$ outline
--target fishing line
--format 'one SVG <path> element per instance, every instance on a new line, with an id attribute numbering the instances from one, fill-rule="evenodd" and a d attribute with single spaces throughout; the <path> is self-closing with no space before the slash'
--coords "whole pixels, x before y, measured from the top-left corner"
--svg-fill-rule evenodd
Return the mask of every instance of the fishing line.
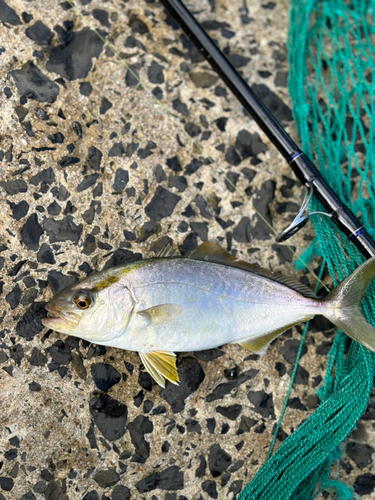
<path id="1" fill-rule="evenodd" d="M 302 352 L 310 322 L 310 320 L 308 320 L 305 325 L 305 327 L 302 334 L 298 352 L 296 358 L 295 363 L 291 377 L 289 386 L 284 402 L 283 406 L 273 437 L 266 460 L 267 461 L 271 457 L 277 437 L 279 431 L 286 411 L 291 391 L 293 387 L 294 382 Z M 323 274 L 326 263 L 324 258 L 322 264 L 319 274 L 319 280 L 321 279 Z M 317 293 L 318 289 L 318 282 L 315 288 L 314 293 Z"/>
<path id="2" fill-rule="evenodd" d="M 197 148 L 200 153 L 206 157 L 209 162 L 219 173 L 223 175 L 225 179 L 243 200 L 247 202 L 247 199 L 243 192 L 230 180 L 224 171 L 211 156 L 205 154 L 205 149 L 202 145 L 189 135 L 166 105 L 165 105 L 154 95 L 152 91 L 140 77 L 127 63 L 120 55 L 111 43 L 104 38 L 98 30 L 94 27 L 92 25 L 88 19 L 74 4 L 71 0 L 66 0 L 86 26 L 90 27 L 93 31 L 100 39 L 104 44 L 103 48 L 108 47 L 120 63 L 139 83 L 145 92 L 152 97 L 154 104 L 160 106 L 167 116 L 169 116 L 184 134 L 189 139 L 193 146 Z M 292 247 L 286 244 L 285 246 L 289 249 L 296 258 L 327 291 L 330 291 L 328 287 L 321 281 L 317 275 L 297 253 Z M 276 235 L 278 233 L 273 227 L 257 209 L 252 204 L 252 207 L 257 214 Z"/>

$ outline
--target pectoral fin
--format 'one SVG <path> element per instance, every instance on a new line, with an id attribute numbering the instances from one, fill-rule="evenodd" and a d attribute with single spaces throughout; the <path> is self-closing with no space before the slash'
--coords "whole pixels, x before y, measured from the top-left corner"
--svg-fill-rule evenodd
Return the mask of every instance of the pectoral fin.
<path id="1" fill-rule="evenodd" d="M 285 325 L 278 329 L 256 338 L 251 338 L 239 343 L 242 347 L 255 353 L 261 355 L 265 354 L 271 342 L 277 337 L 285 331 L 294 326 L 300 323 L 311 319 L 311 317 L 303 318 L 297 322 L 292 323 L 288 325 Z"/>
<path id="2" fill-rule="evenodd" d="M 139 315 L 145 316 L 151 326 L 162 326 L 167 324 L 180 315 L 183 311 L 183 306 L 176 304 L 161 304 L 138 312 Z"/>
<path id="3" fill-rule="evenodd" d="M 178 386 L 179 378 L 176 366 L 176 356 L 174 352 L 160 351 L 152 351 L 154 352 L 143 353 L 139 353 L 142 361 L 146 369 L 149 373 L 160 386 L 164 388 L 166 379 Z"/>

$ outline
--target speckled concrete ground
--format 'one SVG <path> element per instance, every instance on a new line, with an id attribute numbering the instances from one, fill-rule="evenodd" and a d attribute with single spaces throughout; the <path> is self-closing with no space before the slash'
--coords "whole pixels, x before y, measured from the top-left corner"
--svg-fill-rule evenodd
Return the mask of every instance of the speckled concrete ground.
<path id="1" fill-rule="evenodd" d="M 217 238 L 231 253 L 272 270 L 294 275 L 314 288 L 316 280 L 312 274 L 294 271 L 292 250 L 301 253 L 313 238 L 312 228 L 307 227 L 291 241 L 292 249 L 275 243 L 271 230 L 257 214 L 254 207 L 279 231 L 286 226 L 300 201 L 301 192 L 288 167 L 159 4 L 153 1 L 81 0 L 76 5 L 85 18 L 81 18 L 67 2 L 0 0 L 0 106 L 0 198 L 2 219 L 0 227 L 1 372 L 0 499 L 45 500 L 195 499 L 234 498 L 265 461 L 276 420 L 281 412 L 302 330 L 299 326 L 281 336 L 262 359 L 233 344 L 203 352 L 178 354 L 181 385 L 159 389 L 143 369 L 137 354 L 98 346 L 43 329 L 44 304 L 53 294 L 96 269 L 153 255 L 169 241 L 184 254 L 209 238 Z M 287 87 L 286 42 L 289 2 L 208 1 L 188 3 L 206 29 L 290 133 L 295 136 Z M 316 392 L 324 376 L 334 329 L 322 320 L 312 322 L 278 443 L 311 414 L 318 402 Z M 375 499 L 372 457 L 375 445 L 374 406 L 371 402 L 351 441 L 339 475 L 348 484 L 356 483 L 359 492 Z M 92 31 L 95 27 L 154 94 L 148 95 L 135 78 Z M 203 147 L 192 144 L 186 132 Z M 220 172 L 224 171 L 237 190 Z"/>

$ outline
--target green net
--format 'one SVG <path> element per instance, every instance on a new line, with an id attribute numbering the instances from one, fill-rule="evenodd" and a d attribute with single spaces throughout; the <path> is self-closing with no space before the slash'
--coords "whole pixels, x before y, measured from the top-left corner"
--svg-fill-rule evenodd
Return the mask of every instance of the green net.
<path id="1" fill-rule="evenodd" d="M 304 152 L 314 159 L 325 179 L 340 197 L 360 219 L 374 239 L 375 233 L 374 163 L 375 105 L 375 24 L 374 20 L 375 2 L 368 0 L 292 0 L 288 46 L 290 72 L 289 87 L 293 102 L 293 110 Z M 321 402 L 314 414 L 283 442 L 277 451 L 265 464 L 247 487 L 241 493 L 238 499 L 305 500 L 316 497 L 323 490 L 331 493 L 331 498 L 346 500 L 356 498 L 353 489 L 338 480 L 338 466 L 340 457 L 345 451 L 345 440 L 365 410 L 373 386 L 375 355 L 338 331 L 329 355 L 326 378 L 319 394 Z M 358 266 L 365 259 L 355 247 L 327 217 L 313 216 L 316 233 L 315 249 L 324 257 L 335 285 Z M 371 323 L 375 323 L 375 288 L 372 284 L 363 302 L 364 313 Z M 315 198 L 311 204 L 311 210 L 323 210 Z"/>

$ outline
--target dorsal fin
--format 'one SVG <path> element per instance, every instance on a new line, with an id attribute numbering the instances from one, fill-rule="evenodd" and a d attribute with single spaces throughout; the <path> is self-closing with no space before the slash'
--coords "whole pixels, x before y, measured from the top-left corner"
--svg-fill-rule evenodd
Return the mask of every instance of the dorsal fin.
<path id="1" fill-rule="evenodd" d="M 230 266 L 245 270 L 279 283 L 299 293 L 308 298 L 317 299 L 317 295 L 307 286 L 301 283 L 295 279 L 289 277 L 285 277 L 278 273 L 275 273 L 265 269 L 246 262 L 239 260 L 235 260 Z"/>
<path id="2" fill-rule="evenodd" d="M 220 264 L 244 270 L 279 283 L 290 288 L 308 298 L 316 299 L 318 297 L 310 288 L 296 280 L 288 277 L 284 277 L 278 273 L 274 273 L 268 270 L 256 266 L 241 260 L 238 260 L 222 248 L 216 240 L 209 240 L 202 244 L 187 257 L 198 260 Z"/>
<path id="3" fill-rule="evenodd" d="M 199 247 L 187 256 L 192 259 L 228 265 L 232 264 L 236 260 L 235 257 L 230 254 L 222 248 L 216 240 L 212 239 L 198 246 Z"/>
<path id="4" fill-rule="evenodd" d="M 159 251 L 156 255 L 157 258 L 170 258 L 175 257 L 180 255 L 178 251 L 173 247 L 171 243 L 169 243 Z"/>

